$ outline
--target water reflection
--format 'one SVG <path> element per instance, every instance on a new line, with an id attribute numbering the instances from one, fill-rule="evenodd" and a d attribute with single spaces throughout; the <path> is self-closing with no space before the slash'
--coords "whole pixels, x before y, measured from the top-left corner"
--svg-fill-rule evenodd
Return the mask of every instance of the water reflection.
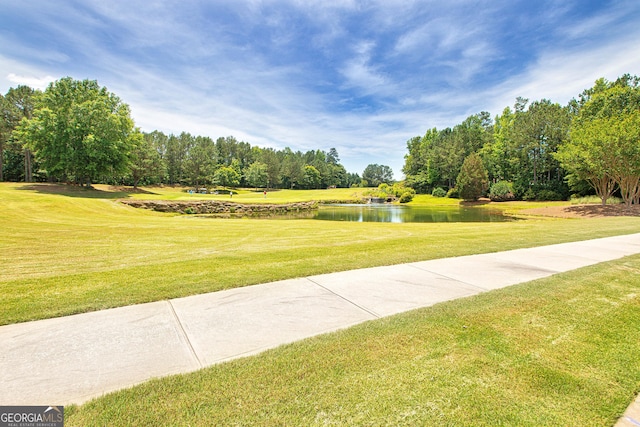
<path id="1" fill-rule="evenodd" d="M 364 222 L 388 222 L 392 223 L 415 222 L 502 222 L 514 220 L 513 218 L 504 216 L 501 211 L 494 211 L 482 208 L 450 206 L 422 207 L 395 205 L 377 205 L 324 205 L 319 207 L 314 219 L 337 221 Z"/>

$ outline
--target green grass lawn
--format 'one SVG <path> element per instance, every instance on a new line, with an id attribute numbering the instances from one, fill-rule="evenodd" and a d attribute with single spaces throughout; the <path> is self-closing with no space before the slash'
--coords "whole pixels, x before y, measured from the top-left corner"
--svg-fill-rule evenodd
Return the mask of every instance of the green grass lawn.
<path id="1" fill-rule="evenodd" d="M 640 232 L 640 218 L 627 217 L 583 220 L 530 220 L 502 223 L 457 223 L 411 224 L 329 222 L 312 220 L 213 219 L 165 214 L 123 206 L 115 197 L 123 197 L 128 194 L 68 188 L 61 194 L 46 185 L 5 184 L 0 184 L 0 246 L 3 254 L 0 264 L 0 325 L 159 300 L 284 279 L 351 269 L 510 249 Z M 290 193 L 298 193 L 299 200 L 311 196 L 305 192 L 283 192 L 285 201 L 295 200 Z"/>
<path id="2" fill-rule="evenodd" d="M 604 426 L 613 425 L 640 389 L 640 259 L 638 255 L 471 297 L 370 322 L 337 332 L 282 346 L 259 355 L 214 366 L 192 373 L 159 379 L 76 406 L 65 408 L 67 426 L 133 425 L 138 426 L 174 425 L 179 426 L 243 425 L 282 426 L 366 425 L 371 426 Z"/>
<path id="3" fill-rule="evenodd" d="M 233 196 L 229 196 L 229 190 L 220 190 L 219 194 L 189 194 L 186 187 L 160 187 L 144 188 L 139 192 L 126 193 L 122 191 L 118 191 L 107 185 L 96 185 L 95 188 L 105 194 L 117 194 L 122 197 L 127 197 L 137 199 L 155 200 L 155 199 L 187 201 L 192 200 L 216 200 L 231 201 L 239 203 L 268 203 L 279 204 L 308 201 L 343 200 L 356 200 L 362 198 L 368 189 L 364 188 L 341 188 L 326 190 L 268 190 L 265 197 L 262 189 L 233 189 Z"/>
<path id="4" fill-rule="evenodd" d="M 640 255 L 533 282 L 379 320 L 189 374 L 160 379 L 98 399 L 79 407 L 67 407 L 67 425 L 189 425 L 194 426 L 227 425 L 611 425 L 640 390 Z M 534 246 L 640 232 L 640 218 L 626 217 L 599 219 L 532 219 L 502 223 L 460 223 L 414 224 L 326 222 L 310 220 L 215 219 L 165 214 L 127 207 L 116 200 L 126 197 L 184 200 L 194 197 L 175 189 L 149 189 L 138 193 L 99 187 L 97 191 L 52 186 L 1 183 L 0 188 L 0 324 L 20 322 L 334 271 Z M 284 191 L 268 193 L 268 202 L 351 199 L 354 189 L 311 192 Z M 261 193 L 246 191 L 234 195 L 234 201 L 264 202 Z M 446 204 L 458 201 L 420 196 L 414 204 Z M 516 203 L 507 209 L 517 211 L 533 205 Z"/>

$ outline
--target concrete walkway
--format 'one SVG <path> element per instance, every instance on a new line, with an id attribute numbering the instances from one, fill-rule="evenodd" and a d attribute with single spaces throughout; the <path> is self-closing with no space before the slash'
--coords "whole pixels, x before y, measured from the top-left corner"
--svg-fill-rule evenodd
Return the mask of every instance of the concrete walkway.
<path id="1" fill-rule="evenodd" d="M 640 427 L 640 394 L 628 408 L 621 418 L 617 422 L 614 427 Z"/>
<path id="2" fill-rule="evenodd" d="M 524 282 L 640 252 L 640 233 L 573 243 L 365 269 L 301 278 L 170 300 L 0 327 L 0 405 L 62 405 L 84 402 L 94 397 L 160 376 L 193 371 L 212 364 L 257 353 L 276 346 L 401 312 Z"/>

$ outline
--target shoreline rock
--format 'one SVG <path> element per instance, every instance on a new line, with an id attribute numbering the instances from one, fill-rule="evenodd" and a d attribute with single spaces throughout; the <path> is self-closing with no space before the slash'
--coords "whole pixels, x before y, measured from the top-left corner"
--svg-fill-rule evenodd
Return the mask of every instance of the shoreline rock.
<path id="1" fill-rule="evenodd" d="M 244 204 L 227 201 L 213 200 L 185 201 L 149 200 L 120 200 L 122 203 L 132 207 L 152 210 L 160 212 L 186 214 L 198 214 L 234 216 L 261 216 L 278 215 L 313 211 L 319 207 L 316 201 L 285 204 Z"/>

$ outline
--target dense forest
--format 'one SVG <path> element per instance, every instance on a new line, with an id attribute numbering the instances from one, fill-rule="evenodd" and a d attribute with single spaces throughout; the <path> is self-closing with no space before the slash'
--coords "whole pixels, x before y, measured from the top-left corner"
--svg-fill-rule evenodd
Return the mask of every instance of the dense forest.
<path id="1" fill-rule="evenodd" d="M 424 193 L 459 195 L 462 190 L 461 181 L 468 182 L 469 169 L 464 169 L 465 160 L 479 157 L 481 161 L 475 163 L 477 171 L 475 181 L 486 181 L 480 188 L 499 199 L 552 200 L 566 199 L 571 193 L 585 194 L 596 192 L 604 201 L 616 191 L 628 203 L 638 203 L 640 171 L 640 90 L 638 76 L 624 75 L 612 83 L 600 78 L 592 88 L 588 89 L 564 106 L 546 99 L 532 102 L 518 97 L 513 108 L 507 107 L 493 119 L 487 111 L 472 115 L 452 128 L 428 130 L 424 136 L 416 136 L 408 141 L 403 171 L 406 177 L 406 185 Z M 481 194 L 472 192 L 469 198 L 475 198 Z"/>
<path id="2" fill-rule="evenodd" d="M 65 78 L 51 84 L 47 90 L 40 92 L 26 86 L 11 88 L 4 96 L 0 95 L 0 181 L 59 181 L 86 184 L 97 182 L 134 185 L 165 184 L 171 185 L 287 188 L 306 189 L 363 185 L 365 175 L 374 185 L 391 180 L 388 168 L 370 164 L 363 173 L 363 178 L 354 173 L 348 173 L 341 164 L 337 149 L 331 148 L 327 152 L 318 149 L 305 152 L 256 147 L 230 136 L 214 139 L 204 136 L 197 136 L 184 132 L 178 135 L 167 135 L 158 131 L 144 133 L 135 128 L 130 117 L 128 106 L 94 81 Z"/>
<path id="3" fill-rule="evenodd" d="M 248 142 L 239 141 L 231 136 L 214 139 L 183 133 L 176 135 L 166 135 L 161 132 L 156 131 L 143 134 L 143 151 L 138 152 L 129 179 L 134 185 L 142 181 L 145 184 L 176 184 L 196 186 L 216 185 L 233 187 L 288 188 L 305 189 L 326 188 L 331 186 L 344 187 L 360 184 L 361 180 L 358 175 L 348 173 L 340 163 L 338 152 L 333 148 L 326 152 L 321 150 L 309 151 L 304 153 L 286 148 L 282 150 L 252 146 Z"/>

